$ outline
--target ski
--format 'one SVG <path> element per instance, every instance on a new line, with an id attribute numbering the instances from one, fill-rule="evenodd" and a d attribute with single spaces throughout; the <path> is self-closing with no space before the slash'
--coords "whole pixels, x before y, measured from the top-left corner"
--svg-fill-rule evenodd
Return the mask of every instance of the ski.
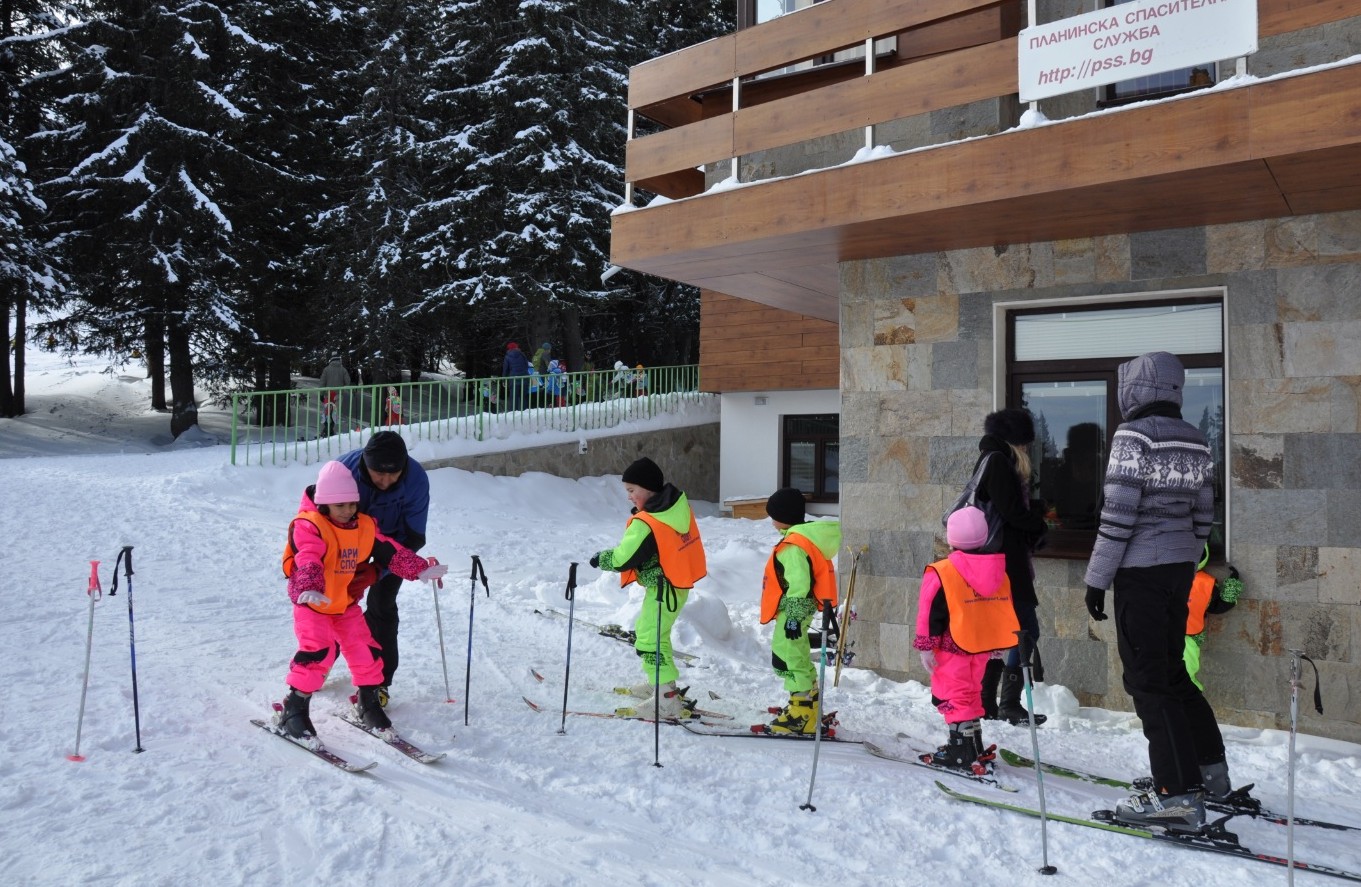
<path id="1" fill-rule="evenodd" d="M 601 625 L 590 622 L 577 617 L 572 617 L 576 623 L 592 629 L 602 636 L 610 638 L 632 646 L 635 641 L 635 635 L 633 631 L 624 628 L 617 624 Z M 689 666 L 698 660 L 698 656 L 678 650 L 672 650 L 675 660 Z M 536 614 L 567 620 L 568 614 L 546 607 L 542 609 L 534 609 Z"/>
<path id="2" fill-rule="evenodd" d="M 1238 843 L 1236 836 L 1221 829 L 1207 834 L 1184 834 L 1140 828 L 1095 818 L 1097 814 L 1107 814 L 1111 811 L 1097 811 L 1092 818 L 1087 819 L 1045 812 L 1045 819 L 1163 842 L 1202 851 L 1232 856 L 1289 868 L 1289 862 L 1286 858 L 1254 851 Z M 954 799 L 1039 818 L 1042 814 L 1039 810 L 994 799 L 965 794 L 936 781 L 937 788 Z M 1361 883 L 1361 872 L 1355 872 L 1326 865 L 1295 860 L 1294 869 L 1332 876 Z"/>
<path id="3" fill-rule="evenodd" d="M 866 740 L 862 745 L 871 754 L 882 759 L 914 765 L 940 773 L 973 781 L 1003 791 L 1013 793 L 1019 791 L 1018 787 L 1007 784 L 990 774 L 981 774 L 954 769 L 930 763 L 923 759 L 924 755 L 929 757 L 929 753 L 910 748 L 906 753 L 893 752 Z"/>
<path id="4" fill-rule="evenodd" d="M 345 712 L 338 714 L 341 720 L 378 739 L 414 760 L 424 764 L 434 763 L 446 757 L 446 753 L 433 753 L 425 751 L 402 737 L 393 730 L 380 730 L 373 728 L 359 720 L 352 713 Z"/>
<path id="5" fill-rule="evenodd" d="M 1279 825 L 1287 825 L 1290 817 L 1286 814 L 1253 804 L 1237 804 L 1215 800 L 1207 797 L 1205 803 L 1207 809 L 1215 812 L 1246 816 Z M 1048 774 L 1098 785 L 1122 789 L 1133 789 L 1132 783 L 1111 777 L 1080 771 L 1043 761 L 1040 768 Z M 1361 826 L 1296 816 L 1293 821 L 1296 825 L 1328 830 L 1351 831 L 1361 831 Z M 1034 769 L 1034 761 L 1028 757 L 1007 749 L 1001 749 L 999 753 L 1010 766 Z"/>
<path id="6" fill-rule="evenodd" d="M 344 771 L 353 773 L 364 772 L 376 766 L 378 762 L 374 761 L 365 764 L 355 764 L 324 747 L 319 740 L 313 745 L 288 735 L 280 730 L 272 723 L 259 719 L 251 719 L 251 723 L 289 743 L 308 752 L 334 766 Z"/>
<path id="7" fill-rule="evenodd" d="M 622 714 L 620 710 L 608 712 L 604 711 L 569 710 L 565 713 L 570 716 L 587 717 L 618 720 L 654 722 L 653 718 L 638 714 Z M 703 718 L 732 719 L 731 715 L 713 712 L 706 712 L 701 716 L 701 710 L 695 710 L 696 715 L 693 719 L 666 718 L 661 719 L 660 723 L 674 725 L 678 724 L 703 723 Z M 526 697 L 522 696 L 522 700 L 532 709 L 538 712 L 551 712 L 549 709 Z"/>
<path id="8" fill-rule="evenodd" d="M 767 724 L 758 724 L 747 727 L 739 727 L 728 725 L 712 725 L 690 721 L 680 723 L 687 731 L 698 735 L 774 739 L 784 740 L 811 741 L 815 740 L 815 734 L 776 733 L 770 732 Z M 834 717 L 835 713 L 831 713 L 824 718 L 824 731 L 822 735 L 823 741 L 846 743 L 857 743 L 861 740 L 842 737 L 837 732 L 837 722 Z"/>

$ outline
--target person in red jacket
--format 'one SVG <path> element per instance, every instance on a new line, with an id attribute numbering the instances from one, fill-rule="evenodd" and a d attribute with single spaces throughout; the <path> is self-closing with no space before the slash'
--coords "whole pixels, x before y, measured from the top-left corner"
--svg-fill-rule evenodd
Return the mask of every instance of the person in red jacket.
<path id="1" fill-rule="evenodd" d="M 303 492 L 299 513 L 291 520 L 282 563 L 293 607 L 294 627 L 298 643 L 286 681 L 290 689 L 275 720 L 275 726 L 292 738 L 313 742 L 317 734 L 310 718 L 310 698 L 322 685 L 338 653 L 344 656 L 357 689 L 356 714 L 370 728 L 390 731 L 392 724 L 379 703 L 378 691 L 384 677 L 379 648 L 371 634 L 358 603 L 377 575 L 375 563 L 406 579 L 425 581 L 441 578 L 447 571 L 447 565 L 429 562 L 380 532 L 374 519 L 359 512 L 359 489 L 349 468 L 337 460 L 324 464 L 315 483 Z"/>

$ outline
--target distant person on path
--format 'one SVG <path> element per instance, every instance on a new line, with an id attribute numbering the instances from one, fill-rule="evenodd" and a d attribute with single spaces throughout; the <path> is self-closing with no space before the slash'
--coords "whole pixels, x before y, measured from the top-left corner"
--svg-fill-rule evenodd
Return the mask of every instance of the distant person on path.
<path id="1" fill-rule="evenodd" d="M 506 395 L 501 404 L 501 411 L 522 409 L 525 405 L 528 389 L 528 378 L 530 371 L 530 363 L 516 342 L 509 342 L 502 366 L 502 377 L 506 379 Z"/>
<path id="2" fill-rule="evenodd" d="M 360 512 L 360 493 L 350 469 L 337 460 L 324 464 L 315 483 L 304 490 L 299 511 L 290 524 L 282 564 L 293 609 L 294 628 L 298 643 L 286 680 L 290 688 L 274 723 L 291 737 L 312 741 L 317 734 L 310 718 L 310 696 L 320 689 L 338 653 L 344 656 L 357 690 L 354 713 L 368 726 L 383 731 L 393 727 L 378 698 L 385 664 L 357 604 L 376 575 L 376 564 L 403 578 L 425 581 L 444 576 L 447 565 L 431 564 L 380 531 L 373 518 Z"/>
<path id="3" fill-rule="evenodd" d="M 534 354 L 531 360 L 531 364 L 538 373 L 542 376 L 546 375 L 549 370 L 549 361 L 553 359 L 552 350 L 552 346 L 550 342 L 544 342 Z"/>
<path id="4" fill-rule="evenodd" d="M 635 649 L 639 656 L 646 681 L 623 690 L 640 701 L 630 708 L 647 717 L 656 709 L 662 719 L 688 718 L 696 703 L 675 685 L 679 674 L 674 660 L 671 631 L 695 583 L 707 574 L 706 559 L 696 520 L 685 493 L 665 481 L 661 469 L 646 456 L 630 464 L 621 477 L 631 509 L 623 538 L 615 548 L 602 550 L 591 556 L 589 564 L 601 570 L 621 573 L 622 588 L 636 581 L 645 589 L 642 609 L 635 623 Z"/>
<path id="5" fill-rule="evenodd" d="M 376 521 L 379 531 L 414 552 L 425 546 L 429 498 L 429 480 L 420 462 L 409 458 L 404 440 L 395 431 L 378 431 L 364 447 L 345 454 L 339 459 L 350 472 L 357 486 L 361 512 Z M 381 649 L 382 661 L 380 702 L 387 705 L 390 686 L 399 663 L 398 629 L 399 619 L 397 596 L 405 577 L 395 572 L 385 572 L 369 592 L 365 617 L 368 627 Z"/>
<path id="6" fill-rule="evenodd" d="M 343 364 L 342 356 L 337 354 L 332 356 L 320 374 L 318 383 L 322 391 L 321 399 L 323 415 L 322 436 L 329 436 L 336 433 L 341 410 L 340 392 L 335 389 L 348 387 L 352 384 L 350 374 Z"/>
<path id="7" fill-rule="evenodd" d="M 760 624 L 775 623 L 771 641 L 771 662 L 775 673 L 783 679 L 785 691 L 789 694 L 787 703 L 768 727 L 769 732 L 813 734 L 821 720 L 817 672 L 812 663 L 808 629 L 824 604 L 837 605 L 837 582 L 832 561 L 841 545 L 840 521 L 806 521 L 804 493 L 794 487 L 776 490 L 767 500 L 766 511 L 780 537 L 768 560 L 763 577 L 760 606 Z"/>
<path id="8" fill-rule="evenodd" d="M 1006 556 L 1000 552 L 988 554 L 976 552 L 988 539 L 987 519 L 979 508 L 968 506 L 951 513 L 945 525 L 949 556 L 926 566 L 920 588 L 914 644 L 929 675 L 932 700 L 948 726 L 948 741 L 933 754 L 922 758 L 935 765 L 981 774 L 988 772 L 996 754 L 983 744 L 980 722 L 985 710 L 980 685 L 987 664 L 994 661 L 991 652 L 1015 646 L 1020 625 L 1011 601 L 1011 587 L 1006 570 Z"/>
<path id="9" fill-rule="evenodd" d="M 1139 826 L 1160 825 L 1179 831 L 1199 832 L 1205 825 L 1205 798 L 1227 799 L 1244 794 L 1232 790 L 1223 740 L 1214 711 L 1189 676 L 1184 659 L 1188 609 L 1197 564 L 1214 523 L 1213 455 L 1203 433 L 1181 417 L 1185 371 L 1180 359 L 1168 352 L 1152 352 L 1123 363 L 1117 368 L 1117 401 L 1123 421 L 1111 441 L 1098 534 L 1086 573 L 1086 607 L 1093 621 L 1106 620 L 1105 593 L 1113 584 L 1115 632 L 1126 692 L 1130 695 L 1147 739 L 1152 780 L 1136 783 L 1136 793 L 1115 805 L 1115 820 Z"/>

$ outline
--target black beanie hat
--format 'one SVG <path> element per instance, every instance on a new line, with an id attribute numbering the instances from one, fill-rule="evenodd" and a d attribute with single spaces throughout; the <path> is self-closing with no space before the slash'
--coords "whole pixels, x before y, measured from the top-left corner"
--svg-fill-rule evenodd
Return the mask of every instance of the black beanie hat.
<path id="1" fill-rule="evenodd" d="M 805 498 L 799 489 L 787 486 L 776 491 L 767 499 L 766 510 L 769 517 L 778 522 L 792 526 L 805 522 Z"/>
<path id="2" fill-rule="evenodd" d="M 363 461 L 369 470 L 384 473 L 400 473 L 406 469 L 408 457 L 405 442 L 398 433 L 386 430 L 375 433 L 363 449 Z"/>
<path id="3" fill-rule="evenodd" d="M 622 482 L 630 483 L 653 492 L 660 492 L 665 484 L 663 472 L 653 461 L 646 457 L 642 457 L 628 466 L 622 474 Z"/>
<path id="4" fill-rule="evenodd" d="M 1032 416 L 1028 410 L 1012 408 L 995 412 L 985 417 L 984 430 L 986 434 L 995 435 L 1007 443 L 1022 446 L 1033 443 L 1035 436 Z"/>

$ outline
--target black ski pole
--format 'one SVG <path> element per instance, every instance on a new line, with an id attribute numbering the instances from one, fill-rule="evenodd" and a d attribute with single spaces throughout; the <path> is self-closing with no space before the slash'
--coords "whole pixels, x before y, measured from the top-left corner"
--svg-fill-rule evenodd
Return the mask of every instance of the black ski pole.
<path id="1" fill-rule="evenodd" d="M 135 650 L 135 631 L 132 578 L 134 574 L 132 560 L 133 546 L 124 546 L 118 555 L 113 572 L 113 584 L 109 593 L 110 597 L 115 597 L 118 585 L 118 563 L 124 563 L 127 591 L 132 687 L 136 743 L 134 753 L 144 752 L 140 742 L 140 719 Z"/>
<path id="2" fill-rule="evenodd" d="M 465 726 L 469 725 L 468 703 L 470 692 L 470 677 L 472 654 L 473 620 L 475 605 L 475 588 L 479 577 L 483 585 L 484 589 L 489 599 L 489 591 L 486 575 L 478 555 L 474 554 L 472 558 L 470 593 L 469 628 L 468 635 L 467 665 L 465 671 Z"/>
<path id="3" fill-rule="evenodd" d="M 820 745 L 823 728 L 822 720 L 827 658 L 827 638 L 834 620 L 834 610 L 830 601 L 823 601 L 822 643 L 820 653 L 818 691 L 818 700 L 815 709 L 815 731 L 813 764 L 807 801 L 798 808 L 810 812 L 816 812 L 816 808 L 812 803 L 813 793 L 820 751 Z"/>
<path id="4" fill-rule="evenodd" d="M 571 562 L 565 593 L 565 598 L 569 601 L 568 632 L 564 684 L 564 691 L 562 721 L 558 734 L 565 735 L 565 730 L 570 682 L 570 665 L 574 619 L 574 614 L 577 562 Z"/>
<path id="5" fill-rule="evenodd" d="M 1027 631 L 1019 630 L 1015 632 L 1018 638 L 1018 650 L 1024 685 L 1029 722 L 1029 728 L 1032 744 L 1032 753 L 1035 763 L 1041 827 L 1042 853 L 1042 867 L 1038 869 L 1039 873 L 1046 875 L 1054 875 L 1058 869 L 1049 863 L 1047 855 L 1047 813 L 1044 788 L 1043 771 L 1039 752 L 1032 689 L 1031 662 L 1034 649 L 1032 640 Z"/>
<path id="6" fill-rule="evenodd" d="M 75 745 L 73 752 L 67 756 L 69 760 L 77 762 L 86 760 L 80 753 L 80 745 L 91 657 L 94 609 L 96 602 L 103 596 L 97 570 L 100 561 L 90 560 L 91 571 L 87 587 L 87 595 L 89 599 L 89 608 L 87 632 L 87 648 Z"/>
<path id="7" fill-rule="evenodd" d="M 654 766 L 659 768 L 663 766 L 660 762 L 660 702 L 662 691 L 660 681 L 661 657 L 661 637 L 662 609 L 666 605 L 664 590 L 669 588 L 674 603 L 676 599 L 675 591 L 663 574 L 658 583 L 657 590 L 657 611 L 654 656 Z"/>

